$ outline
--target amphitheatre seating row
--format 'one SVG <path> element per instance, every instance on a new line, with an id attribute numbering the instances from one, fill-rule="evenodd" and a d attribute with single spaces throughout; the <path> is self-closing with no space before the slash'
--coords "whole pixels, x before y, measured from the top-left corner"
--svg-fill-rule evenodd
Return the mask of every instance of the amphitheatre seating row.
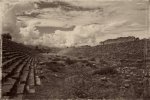
<path id="1" fill-rule="evenodd" d="M 37 71 L 39 66 L 38 65 L 38 59 L 37 52 L 34 50 L 25 46 L 25 45 L 17 43 L 14 42 L 9 40 L 3 39 L 2 44 L 2 67 L 1 65 L 2 71 L 2 98 L 5 99 L 19 99 L 19 100 L 23 98 L 24 94 L 29 93 L 35 93 L 35 88 L 37 85 L 41 85 L 40 79 L 38 75 L 39 75 L 38 71 Z"/>
<path id="2" fill-rule="evenodd" d="M 13 54 L 6 56 L 3 57 L 2 60 L 4 62 L 9 59 L 11 59 L 17 56 L 20 56 L 20 54 L 18 53 L 14 54 Z"/>
<path id="3" fill-rule="evenodd" d="M 17 49 L 17 52 L 22 53 L 22 52 L 26 52 L 26 54 L 31 54 L 35 54 L 35 52 L 38 53 L 36 51 L 31 48 L 28 47 L 19 43 L 13 42 L 9 40 L 5 39 L 4 38 L 2 42 L 3 48 L 3 50 L 1 51 L 5 52 L 9 52 L 7 51 L 12 52 L 16 52 Z M 34 52 L 34 53 L 33 53 L 33 52 Z"/>

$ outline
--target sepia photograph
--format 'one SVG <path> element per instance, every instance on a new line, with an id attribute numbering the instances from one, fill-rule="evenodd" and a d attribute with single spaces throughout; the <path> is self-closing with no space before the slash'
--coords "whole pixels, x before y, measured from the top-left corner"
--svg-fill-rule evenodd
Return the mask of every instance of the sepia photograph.
<path id="1" fill-rule="evenodd" d="M 88 100 L 96 100 L 94 99 L 103 100 L 150 100 L 150 25 L 150 0 L 0 0 L 0 67 L 0 98 L 3 100 L 50 100 L 58 99 L 81 100 L 79 99 Z"/>

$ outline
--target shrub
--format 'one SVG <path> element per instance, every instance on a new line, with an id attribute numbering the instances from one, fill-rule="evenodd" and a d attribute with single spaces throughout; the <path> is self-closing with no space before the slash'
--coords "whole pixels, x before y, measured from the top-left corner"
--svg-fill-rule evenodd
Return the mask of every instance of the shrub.
<path id="1" fill-rule="evenodd" d="M 62 59 L 58 58 L 54 58 L 53 61 L 60 61 Z"/>
<path id="2" fill-rule="evenodd" d="M 62 66 L 60 66 L 62 65 L 54 61 L 52 62 L 45 63 L 47 64 L 45 65 L 49 68 L 48 69 L 54 72 L 59 72 L 63 70 Z"/>
<path id="3" fill-rule="evenodd" d="M 67 58 L 66 61 L 66 63 L 70 65 L 76 63 L 76 60 L 72 60 L 69 58 Z"/>
<path id="4" fill-rule="evenodd" d="M 3 34 L 2 35 L 2 39 L 6 39 L 11 40 L 12 39 L 12 35 L 11 37 L 10 33 L 5 33 Z"/>
<path id="5" fill-rule="evenodd" d="M 102 75 L 107 75 L 118 74 L 118 72 L 115 68 L 111 67 L 108 67 L 100 69 L 94 71 L 93 74 L 93 75 L 97 74 Z"/>
<path id="6" fill-rule="evenodd" d="M 89 60 L 94 61 L 95 61 L 95 58 L 94 57 Z"/>

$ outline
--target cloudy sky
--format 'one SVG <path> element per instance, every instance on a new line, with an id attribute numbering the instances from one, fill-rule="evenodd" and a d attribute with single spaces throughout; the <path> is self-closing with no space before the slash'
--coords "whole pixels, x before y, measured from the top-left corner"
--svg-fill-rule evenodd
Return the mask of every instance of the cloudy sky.
<path id="1" fill-rule="evenodd" d="M 111 39 L 122 36 L 135 36 L 141 38 L 148 38 L 148 0 L 0 0 L 1 11 L 2 19 L 2 25 L 3 33 L 10 32 L 14 40 L 27 44 L 39 45 L 38 44 L 52 47 L 53 46 L 60 47 L 69 46 L 92 45 L 97 45 L 101 41 L 112 38 Z"/>

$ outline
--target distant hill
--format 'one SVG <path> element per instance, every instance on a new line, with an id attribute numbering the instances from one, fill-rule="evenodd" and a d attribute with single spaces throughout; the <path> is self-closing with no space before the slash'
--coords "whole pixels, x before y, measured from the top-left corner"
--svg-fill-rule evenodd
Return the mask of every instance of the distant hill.
<path id="1" fill-rule="evenodd" d="M 140 39 L 132 36 L 128 36 L 130 37 L 121 37 L 114 39 L 110 39 L 100 42 L 100 45 L 103 45 L 115 43 L 119 43 L 133 41 L 138 40 Z"/>
<path id="2" fill-rule="evenodd" d="M 103 59 L 109 61 L 107 60 L 114 61 L 112 60 L 128 59 L 140 59 L 144 57 L 144 52 L 143 54 L 144 49 L 145 41 L 144 39 L 142 40 L 130 41 L 128 42 L 116 43 L 104 45 L 98 45 L 93 47 L 91 46 L 87 46 L 77 47 L 67 48 L 62 50 L 61 53 L 65 53 L 63 54 L 66 55 L 78 57 L 85 57 L 89 59 L 96 58 L 98 58 Z"/>

